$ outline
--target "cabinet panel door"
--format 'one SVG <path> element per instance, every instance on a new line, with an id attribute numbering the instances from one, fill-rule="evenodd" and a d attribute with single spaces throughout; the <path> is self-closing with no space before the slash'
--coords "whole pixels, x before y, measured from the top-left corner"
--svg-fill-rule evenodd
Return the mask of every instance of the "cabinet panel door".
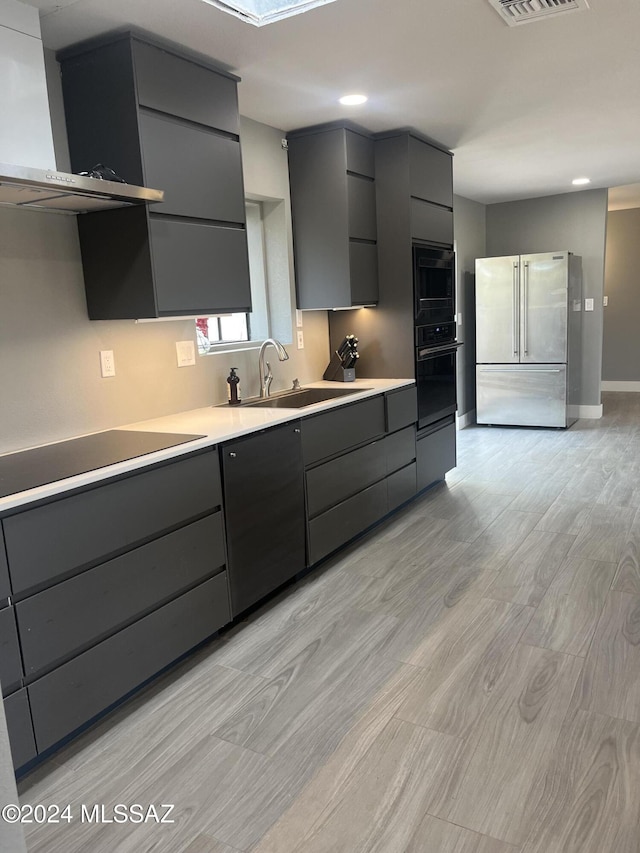
<path id="1" fill-rule="evenodd" d="M 382 518 L 388 511 L 387 482 L 384 480 L 373 485 L 322 514 L 309 522 L 309 565 L 312 565 L 350 540 Z"/>
<path id="2" fill-rule="evenodd" d="M 237 91 L 236 81 L 198 64 L 136 39 L 133 43 L 138 100 L 141 105 L 237 135 L 239 131 Z M 188 157 L 188 152 L 176 151 L 175 157 Z"/>
<path id="3" fill-rule="evenodd" d="M 6 544 L 14 595 L 55 582 L 59 577 L 69 575 L 86 566 L 93 565 L 182 523 L 186 522 L 219 506 L 221 498 L 218 458 L 216 452 L 208 452 L 165 465 L 22 512 L 4 519 Z"/>
<path id="4" fill-rule="evenodd" d="M 346 147 L 346 170 L 352 172 L 372 178 L 375 176 L 374 153 L 374 147 L 373 140 L 356 132 L 346 129 L 345 131 Z"/>
<path id="5" fill-rule="evenodd" d="M 410 136 L 409 141 L 410 194 L 415 197 L 449 207 L 453 207 L 452 155 Z"/>
<path id="6" fill-rule="evenodd" d="M 2 527 L 2 522 L 0 522 L 0 601 L 7 598 L 11 593 L 8 570 L 5 551 L 4 537 Z"/>
<path id="7" fill-rule="evenodd" d="M 304 484 L 299 420 L 228 443 L 221 448 L 224 488 L 229 580 L 233 616 L 237 615 L 292 577 L 305 567 Z"/>
<path id="8" fill-rule="evenodd" d="M 20 686 L 23 674 L 15 617 L 14 607 L 8 607 L 0 610 L 0 681 L 3 693 L 8 693 Z"/>
<path id="9" fill-rule="evenodd" d="M 444 479 L 444 474 L 456 466 L 456 436 L 455 423 L 451 423 L 434 431 L 423 437 L 418 436 L 417 447 L 417 487 L 419 491 L 437 481 Z"/>
<path id="10" fill-rule="evenodd" d="M 417 423 L 417 390 L 415 386 L 412 386 L 388 393 L 385 398 L 386 404 L 387 432 L 391 433 L 411 424 Z"/>
<path id="11" fill-rule="evenodd" d="M 14 768 L 20 767 L 36 756 L 36 748 L 26 687 L 4 699 L 4 708 Z"/>
<path id="12" fill-rule="evenodd" d="M 310 519 L 386 476 L 386 461 L 385 457 L 386 439 L 362 447 L 308 471 L 306 475 L 307 491 L 307 510 Z"/>
<path id="13" fill-rule="evenodd" d="M 88 721 L 214 633 L 227 620 L 228 606 L 226 575 L 222 573 L 200 585 L 32 683 L 28 688 L 37 747 L 42 752 Z"/>
<path id="14" fill-rule="evenodd" d="M 353 239 L 358 239 L 375 241 L 377 237 L 375 192 L 375 183 L 369 179 L 348 175 L 349 237 Z"/>
<path id="15" fill-rule="evenodd" d="M 155 214 L 185 216 L 238 223 L 245 223 L 245 214 L 240 145 L 238 141 L 182 123 L 170 117 L 151 113 L 140 112 L 140 131 L 145 173 L 145 185 L 164 189 L 164 201 L 152 209 Z"/>
<path id="16" fill-rule="evenodd" d="M 389 510 L 390 512 L 416 495 L 417 487 L 416 470 L 417 466 L 414 462 L 390 475 L 387 479 Z"/>
<path id="17" fill-rule="evenodd" d="M 411 237 L 415 239 L 444 244 L 453 246 L 453 215 L 452 211 L 418 199 L 411 198 Z"/>
<path id="18" fill-rule="evenodd" d="M 246 232 L 244 228 L 229 228 L 188 221 L 175 220 L 152 213 L 150 224 L 157 305 L 159 315 L 235 312 L 247 312 L 251 310 L 251 300 Z"/>
<path id="19" fill-rule="evenodd" d="M 18 603 L 16 607 L 25 665 L 30 676 L 99 641 L 208 576 L 225 564 L 222 514 L 218 512 L 124 554 Z"/>
<path id="20" fill-rule="evenodd" d="M 385 431 L 384 412 L 384 396 L 379 396 L 344 406 L 313 417 L 305 418 L 302 422 L 302 441 L 304 460 L 306 466 L 339 453 L 344 450 L 372 440 L 383 435 Z"/>
<path id="21" fill-rule="evenodd" d="M 350 275 L 351 289 L 351 305 L 368 305 L 377 303 L 379 299 L 377 245 L 368 243 L 361 243 L 350 241 L 349 246 Z"/>
<path id="22" fill-rule="evenodd" d="M 385 440 L 385 450 L 387 465 L 387 472 L 390 474 L 416 460 L 416 427 L 412 425 L 386 437 Z"/>

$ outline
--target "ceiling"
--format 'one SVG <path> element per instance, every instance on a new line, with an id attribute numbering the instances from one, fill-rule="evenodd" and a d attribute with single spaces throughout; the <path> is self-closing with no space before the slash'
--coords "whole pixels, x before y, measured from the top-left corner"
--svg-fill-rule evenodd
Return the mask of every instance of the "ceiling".
<path id="1" fill-rule="evenodd" d="M 509 28 L 486 0 L 339 0 L 258 29 L 198 0 L 26 0 L 41 10 L 44 45 L 55 50 L 128 23 L 208 56 L 243 78 L 239 90 L 241 114 L 284 130 L 346 117 L 374 131 L 410 125 L 453 151 L 455 193 L 485 203 L 576 191 L 570 180 L 583 175 L 591 178 L 590 188 L 616 187 L 640 182 L 640 3 L 636 0 L 588 0 L 591 8 Z M 367 93 L 370 100 L 362 107 L 341 108 L 337 97 L 355 91 Z M 639 185 L 622 206 L 640 206 Z"/>

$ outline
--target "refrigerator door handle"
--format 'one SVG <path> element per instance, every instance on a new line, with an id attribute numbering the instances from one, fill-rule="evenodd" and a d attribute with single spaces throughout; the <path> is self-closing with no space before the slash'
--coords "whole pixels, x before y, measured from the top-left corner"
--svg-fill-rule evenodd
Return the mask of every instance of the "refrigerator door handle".
<path id="1" fill-rule="evenodd" d="M 519 272 L 519 266 L 518 262 L 514 262 L 513 267 L 513 296 L 512 319 L 512 331 L 513 353 L 514 355 L 518 355 L 518 316 Z"/>
<path id="2" fill-rule="evenodd" d="M 528 295 L 529 273 L 529 261 L 524 261 L 524 273 L 523 278 L 524 282 L 523 289 L 523 335 L 524 355 L 528 356 Z"/>
<path id="3" fill-rule="evenodd" d="M 479 372 L 498 372 L 502 373 L 507 372 L 523 372 L 523 367 L 512 367 L 490 368 L 479 367 Z M 560 373 L 562 369 L 534 368 L 526 368 L 526 373 Z"/>

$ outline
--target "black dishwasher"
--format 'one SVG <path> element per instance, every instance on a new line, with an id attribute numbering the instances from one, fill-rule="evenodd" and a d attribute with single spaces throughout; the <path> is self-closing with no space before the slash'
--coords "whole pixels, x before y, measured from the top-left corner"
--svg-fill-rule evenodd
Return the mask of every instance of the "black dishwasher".
<path id="1" fill-rule="evenodd" d="M 300 421 L 296 420 L 277 427 L 261 431 L 222 445 L 221 450 L 228 558 L 228 572 L 233 617 L 242 612 L 305 568 L 305 540 L 304 481 Z"/>

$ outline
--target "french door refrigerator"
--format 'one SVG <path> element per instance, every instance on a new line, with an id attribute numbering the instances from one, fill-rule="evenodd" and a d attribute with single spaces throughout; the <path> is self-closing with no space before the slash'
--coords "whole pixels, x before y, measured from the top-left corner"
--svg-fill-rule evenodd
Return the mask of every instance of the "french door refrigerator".
<path id="1" fill-rule="evenodd" d="M 567 251 L 488 258 L 476 260 L 476 360 L 477 422 L 481 424 L 556 427 L 568 427 L 577 419 L 580 379 L 582 320 L 582 291 L 581 258 Z"/>

